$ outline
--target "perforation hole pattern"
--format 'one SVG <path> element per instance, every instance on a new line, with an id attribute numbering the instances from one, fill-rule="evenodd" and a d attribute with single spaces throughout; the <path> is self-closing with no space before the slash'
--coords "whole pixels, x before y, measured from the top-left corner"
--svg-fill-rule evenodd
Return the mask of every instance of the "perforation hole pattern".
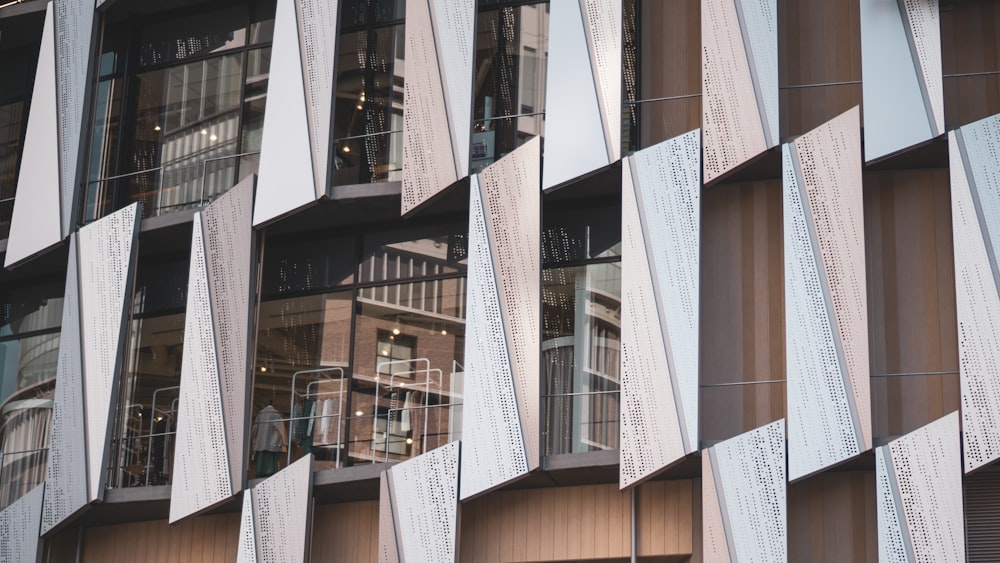
<path id="1" fill-rule="evenodd" d="M 888 448 L 884 447 L 875 448 L 876 466 L 877 512 L 879 561 L 887 563 L 908 563 L 902 528 L 897 514 L 899 514 L 891 484 L 887 462 Z"/>
<path id="2" fill-rule="evenodd" d="M 239 542 L 237 556 L 237 563 L 257 563 L 257 549 L 256 534 L 254 528 L 254 518 L 252 498 L 252 492 L 248 490 L 244 493 L 242 509 Z"/>
<path id="3" fill-rule="evenodd" d="M 909 24 L 909 33 L 913 42 L 927 95 L 931 105 L 938 134 L 944 132 L 944 105 L 940 27 L 939 4 L 938 0 L 902 0 L 906 15 L 906 20 Z"/>
<path id="4" fill-rule="evenodd" d="M 396 542 L 396 531 L 393 516 L 393 504 L 389 490 L 387 472 L 383 472 L 380 476 L 379 515 L 379 563 L 399 563 L 400 559 Z"/>
<path id="5" fill-rule="evenodd" d="M 729 552 L 715 480 L 718 472 L 712 465 L 710 455 L 706 452 L 701 456 L 702 462 L 702 533 L 703 561 L 718 562 L 732 561 Z"/>
<path id="6" fill-rule="evenodd" d="M 437 54 L 438 64 L 448 96 L 448 115 L 451 126 L 451 137 L 459 160 L 456 164 L 459 178 L 468 174 L 468 164 L 472 109 L 473 63 L 473 52 L 476 4 L 474 0 L 429 0 L 433 5 L 432 13 L 434 18 L 432 23 L 439 46 Z M 408 66 L 407 73 L 411 72 Z"/>
<path id="7" fill-rule="evenodd" d="M 257 558 L 261 563 L 298 563 L 304 560 L 308 530 L 307 526 L 311 503 L 312 455 L 307 455 L 254 487 L 251 492 L 254 514 L 254 524 L 256 532 Z"/>
<path id="8" fill-rule="evenodd" d="M 40 484 L 0 512 L 0 561 L 7 562 L 36 562 L 39 543 L 39 527 L 41 518 L 44 486 Z"/>
<path id="9" fill-rule="evenodd" d="M 589 40 L 593 74 L 598 88 L 601 93 L 601 101 L 606 134 L 610 134 L 610 146 L 609 161 L 617 160 L 620 151 L 621 131 L 622 37 L 622 0 L 583 0 L 582 12 L 585 22 L 584 28 Z"/>
<path id="10" fill-rule="evenodd" d="M 771 146 L 776 145 L 779 134 L 779 113 L 777 4 L 777 0 L 738 0 L 745 24 L 745 31 L 752 54 L 754 67 L 757 79 L 756 89 L 763 102 L 761 120 L 767 123 L 771 134 Z"/>
<path id="11" fill-rule="evenodd" d="M 63 215 L 63 233 L 68 232 L 74 193 L 84 107 L 84 103 L 95 6 L 93 0 L 56 0 L 54 4 L 55 12 L 58 112 L 61 176 Z"/>
<path id="12" fill-rule="evenodd" d="M 296 0 L 295 4 L 297 9 L 300 34 L 300 48 L 302 56 L 305 93 L 313 155 L 314 171 L 317 186 L 325 188 L 328 152 L 330 137 L 330 122 L 334 77 L 338 0 Z"/>
<path id="13" fill-rule="evenodd" d="M 456 541 L 458 508 L 459 446 L 458 441 L 446 445 L 390 468 L 392 492 L 403 552 L 399 560 L 416 561 L 454 561 L 456 557 Z"/>

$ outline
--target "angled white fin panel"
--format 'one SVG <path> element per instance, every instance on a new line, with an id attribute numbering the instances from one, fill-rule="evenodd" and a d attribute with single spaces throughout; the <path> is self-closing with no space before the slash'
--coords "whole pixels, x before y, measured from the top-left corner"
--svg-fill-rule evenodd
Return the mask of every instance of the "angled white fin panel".
<path id="1" fill-rule="evenodd" d="M 39 549 L 39 533 L 41 520 L 44 485 L 38 485 L 20 498 L 12 503 L 0 512 L 0 561 L 15 563 L 33 563 L 38 561 Z"/>
<path id="2" fill-rule="evenodd" d="M 941 48 L 938 0 L 861 0 L 861 22 L 865 155 L 866 162 L 894 153 L 942 134 L 944 130 Z"/>
<path id="3" fill-rule="evenodd" d="M 297 0 L 295 4 L 298 18 L 300 54 L 303 70 L 305 99 L 307 110 L 314 171 L 314 182 L 317 198 L 324 196 L 328 183 L 328 163 L 330 150 L 331 118 L 333 105 L 335 56 L 337 37 L 337 21 L 339 6 L 338 0 Z"/>
<path id="4" fill-rule="evenodd" d="M 257 560 L 263 563 L 296 563 L 306 561 L 308 552 L 309 528 L 312 506 L 312 472 L 313 458 L 310 453 L 252 488 L 253 525 L 255 530 L 257 549 Z"/>
<path id="5" fill-rule="evenodd" d="M 457 168 L 459 177 L 465 177 L 468 173 L 470 152 L 474 48 L 475 34 L 476 0 L 430 0 L 438 54 L 438 63 L 445 88 L 445 98 L 448 110 Z M 411 67 L 407 67 L 408 77 Z"/>
<path id="6" fill-rule="evenodd" d="M 237 563 L 257 563 L 257 543 L 256 532 L 254 528 L 254 513 L 252 500 L 253 496 L 251 490 L 245 490 L 243 498 L 240 531 L 237 558 Z"/>
<path id="7" fill-rule="evenodd" d="M 1000 116 L 994 116 L 965 126 L 949 134 L 953 234 L 954 238 L 957 313 L 965 471 L 969 472 L 1000 458 L 1000 354 L 1000 283 L 997 266 L 997 249 L 1000 242 L 1000 172 L 995 162 L 1000 143 Z"/>
<path id="8" fill-rule="evenodd" d="M 253 219 L 254 226 L 263 225 L 316 200 L 319 192 L 315 182 L 315 172 L 306 104 L 303 71 L 296 18 L 295 0 L 277 0 L 274 34 L 272 46 L 268 98 L 264 119 L 260 160 L 260 169 Z"/>
<path id="9" fill-rule="evenodd" d="M 589 55 L 601 112 L 609 162 L 616 162 L 620 157 L 621 142 L 622 80 L 622 50 L 623 8 L 621 0 L 580 0 L 585 32 L 589 48 Z"/>
<path id="10" fill-rule="evenodd" d="M 383 479 L 385 496 L 380 497 L 380 517 L 388 504 L 393 528 L 388 530 L 380 524 L 380 554 L 394 563 L 405 561 L 430 561 L 439 562 L 456 561 L 457 553 L 459 442 L 453 442 L 388 469 Z M 395 560 L 391 558 L 393 546 L 398 546 Z M 381 516 L 381 524 L 387 520 Z"/>
<path id="11" fill-rule="evenodd" d="M 768 147 L 777 146 L 779 137 L 778 37 L 777 0 L 737 0 L 743 29 L 744 45 L 750 65 L 760 115 Z"/>
<path id="12" fill-rule="evenodd" d="M 786 334 L 788 386 L 789 476 L 793 481 L 856 455 L 871 448 L 871 425 L 867 305 L 865 270 L 861 151 L 858 130 L 858 108 L 853 109 L 783 146 L 786 295 Z"/>
<path id="13" fill-rule="evenodd" d="M 135 262 L 135 245 L 139 225 L 138 204 L 133 204 L 78 230 L 81 328 L 82 336 L 83 364 L 89 486 L 88 501 L 103 500 L 106 465 L 118 383 L 124 339 L 125 315 L 132 295 L 130 291 Z"/>
<path id="14" fill-rule="evenodd" d="M 703 504 L 714 503 L 718 506 L 704 512 L 703 527 L 705 563 L 719 561 L 757 561 L 778 562 L 787 561 L 787 516 L 785 462 L 785 425 L 783 419 L 769 424 L 716 444 L 703 452 Z M 717 509 L 722 519 L 714 519 Z M 727 546 L 716 545 L 724 540 Z M 720 520 L 723 528 L 719 531 Z"/>
<path id="15" fill-rule="evenodd" d="M 700 132 L 696 130 L 638 152 L 623 163 L 623 249 L 622 392 L 624 405 L 620 430 L 621 454 L 621 486 L 626 487 L 642 480 L 698 448 L 698 309 L 700 222 Z"/>
<path id="16" fill-rule="evenodd" d="M 63 237 L 61 217 L 63 207 L 59 181 L 59 128 L 57 115 L 56 65 L 53 5 L 49 4 L 46 14 L 23 150 L 4 265 L 9 267 L 59 242 Z"/>
<path id="17" fill-rule="evenodd" d="M 965 561 L 965 538 L 959 434 L 959 414 L 954 412 L 927 425 L 877 448 L 876 482 L 879 502 L 878 515 L 880 560 L 899 561 Z"/>
<path id="18" fill-rule="evenodd" d="M 399 550 L 393 503 L 390 490 L 388 472 L 384 472 L 380 475 L 379 516 L 379 549 L 378 553 L 379 563 L 397 563 L 401 560 Z"/>

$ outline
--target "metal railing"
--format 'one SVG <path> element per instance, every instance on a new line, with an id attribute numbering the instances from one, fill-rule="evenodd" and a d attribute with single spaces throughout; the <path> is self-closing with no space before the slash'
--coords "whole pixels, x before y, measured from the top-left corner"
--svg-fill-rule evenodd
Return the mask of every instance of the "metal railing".
<path id="1" fill-rule="evenodd" d="M 542 438 L 546 455 L 553 455 L 601 450 L 613 450 L 619 447 L 618 441 L 620 418 L 620 390 L 610 390 L 588 391 L 545 394 L 541 395 L 544 408 Z"/>

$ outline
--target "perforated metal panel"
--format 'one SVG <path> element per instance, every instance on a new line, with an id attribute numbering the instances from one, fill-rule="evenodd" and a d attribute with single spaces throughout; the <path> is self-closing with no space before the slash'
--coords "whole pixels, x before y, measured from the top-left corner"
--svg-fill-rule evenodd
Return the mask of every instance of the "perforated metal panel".
<path id="1" fill-rule="evenodd" d="M 967 473 L 1000 457 L 1000 388 L 997 377 L 1000 372 L 1000 296 L 996 251 L 1000 229 L 1000 176 L 996 164 L 1000 148 L 1000 116 L 995 116 L 966 126 L 949 134 L 950 164 L 952 199 L 952 224 L 955 243 L 954 255 L 962 410 L 964 468 Z"/>
<path id="2" fill-rule="evenodd" d="M 380 560 L 393 562 L 412 561 L 426 561 L 443 562 L 456 560 L 458 512 L 459 442 L 453 442 L 388 469 L 382 481 L 384 495 L 380 498 Z M 384 515 L 388 505 L 390 512 L 389 519 Z M 387 529 L 385 524 L 392 522 L 392 527 Z"/>
<path id="3" fill-rule="evenodd" d="M 83 368 L 81 346 L 77 239 L 75 234 L 70 237 L 63 308 L 56 382 L 47 466 L 43 516 L 41 533 L 45 534 L 88 503 L 86 436 L 84 425 Z"/>
<path id="4" fill-rule="evenodd" d="M 89 489 L 89 502 L 102 499 L 113 412 L 112 408 L 116 401 L 124 337 L 126 307 L 131 297 L 130 289 L 135 262 L 134 248 L 139 227 L 138 204 L 133 204 L 81 228 L 78 233 L 81 326 L 83 358 L 83 383 L 85 402 Z"/>
<path id="5" fill-rule="evenodd" d="M 861 150 L 858 129 L 858 108 L 852 109 L 783 147 L 784 175 L 785 300 L 788 389 L 789 475 L 793 481 L 853 456 L 871 447 L 871 427 L 867 306 L 864 241 Z"/>
<path id="6" fill-rule="evenodd" d="M 964 522 L 962 489 L 962 477 L 959 442 L 959 418 L 957 411 L 876 449 L 876 480 L 879 504 L 878 513 L 880 558 L 896 561 L 963 561 L 965 556 Z"/>
<path id="7" fill-rule="evenodd" d="M 787 560 L 787 520 L 785 466 L 785 425 L 783 419 L 711 446 L 703 452 L 703 467 L 708 471 L 703 473 L 703 506 L 715 503 L 722 518 L 714 519 L 716 506 L 702 512 L 710 518 L 703 519 L 703 534 L 705 561 L 757 561 L 778 562 Z M 726 548 L 718 544 L 725 538 Z M 724 529 L 718 530 L 720 520 Z M 728 552 L 729 558 L 722 557 Z"/>
<path id="8" fill-rule="evenodd" d="M 698 448 L 698 343 L 700 200 L 700 132 L 696 130 L 637 153 L 623 162 L 623 225 L 622 396 L 624 405 L 620 430 L 621 456 L 621 487 L 632 485 Z"/>
<path id="9" fill-rule="evenodd" d="M 733 559 L 729 550 L 729 543 L 726 536 L 726 530 L 715 477 L 716 473 L 713 468 L 712 457 L 706 453 L 702 455 L 702 536 L 702 560 L 706 563 L 731 563 Z"/>
<path id="10" fill-rule="evenodd" d="M 702 106 L 704 145 L 704 181 L 709 182 L 777 144 L 777 90 L 777 13 L 775 0 L 702 0 Z"/>
<path id="11" fill-rule="evenodd" d="M 313 150 L 310 141 L 310 120 L 307 112 L 305 86 L 296 17 L 295 0 L 277 0 L 269 77 L 268 98 L 264 119 L 258 184 L 252 222 L 257 226 L 270 222 L 300 207 L 315 201 L 321 192 L 315 181 Z M 317 85 L 316 96 L 310 100 L 320 104 L 321 88 Z M 318 49 L 323 44 L 318 39 L 310 48 Z M 321 74 L 310 78 L 320 81 Z"/>
<path id="12" fill-rule="evenodd" d="M 546 190 L 586 173 L 607 165 L 618 158 L 620 146 L 610 147 L 611 138 L 620 137 L 620 81 L 613 84 L 600 83 L 602 79 L 612 80 L 615 73 L 620 73 L 620 56 L 612 62 L 613 53 L 602 53 L 599 61 L 593 48 L 621 49 L 621 0 L 568 0 L 550 4 L 547 74 L 546 80 L 545 157 L 542 184 Z M 594 22 L 589 22 L 582 11 L 587 8 L 593 9 Z M 606 123 L 616 112 L 619 117 L 618 122 Z M 604 28 L 616 19 L 620 23 L 615 28 Z M 608 74 L 604 77 L 596 76 L 597 68 Z M 617 16 L 609 13 L 617 3 Z M 588 23 L 592 23 L 597 27 L 588 30 Z M 609 126 L 617 132 L 608 131 Z"/>
<path id="13" fill-rule="evenodd" d="M 491 253 L 478 176 L 471 176 L 468 256 L 468 269 L 464 396 L 463 405 L 463 444 L 460 497 L 464 500 L 524 475 L 530 470 L 521 424 L 521 420 L 497 288 L 496 273 Z"/>
<path id="14" fill-rule="evenodd" d="M 380 476 L 379 533 L 379 549 L 378 554 L 380 563 L 396 563 L 400 561 L 399 548 L 397 544 L 398 540 L 394 518 L 394 510 L 392 504 L 388 473 L 384 471 Z"/>
<path id="15" fill-rule="evenodd" d="M 42 508 L 44 485 L 38 485 L 19 499 L 12 503 L 0 512 L 0 561 L 14 563 L 32 563 L 38 561 L 39 533 Z"/>
<path id="16" fill-rule="evenodd" d="M 298 18 L 300 56 L 304 81 L 304 91 L 307 110 L 314 171 L 314 182 L 317 198 L 324 195 L 328 181 L 328 158 L 330 150 L 330 133 L 334 86 L 334 72 L 339 2 L 335 0 L 297 0 L 295 4 Z"/>
<path id="17" fill-rule="evenodd" d="M 589 58 L 596 87 L 606 141 L 609 163 L 619 160 L 621 142 L 621 117 L 622 47 L 623 9 L 621 0 L 579 0 L 589 49 Z"/>
<path id="18" fill-rule="evenodd" d="M 62 201 L 59 185 L 59 127 L 57 118 L 55 44 L 53 6 L 49 4 L 46 13 L 22 156 L 23 164 L 20 169 L 4 263 L 9 267 L 59 242 L 63 237 L 61 218 Z"/>
<path id="19" fill-rule="evenodd" d="M 457 169 L 460 178 L 468 174 L 472 107 L 473 65 L 476 4 L 475 0 L 428 0 L 431 11 L 431 21 L 434 26 L 440 72 L 445 87 L 444 92 L 449 116 Z M 407 66 L 408 77 L 412 67 Z"/>
<path id="20" fill-rule="evenodd" d="M 252 488 L 253 524 L 256 538 L 257 560 L 263 563 L 293 563 L 305 561 L 308 553 L 308 536 L 312 507 L 312 472 L 313 458 L 310 453 Z"/>
<path id="21" fill-rule="evenodd" d="M 239 542 L 237 556 L 238 563 L 257 563 L 257 545 L 256 532 L 254 528 L 254 523 L 253 496 L 250 490 L 246 490 L 243 497 Z"/>
<path id="22" fill-rule="evenodd" d="M 944 131 L 942 71 L 938 0 L 861 0 L 862 59 L 864 112 L 865 160 L 872 160 L 891 154 L 939 135 Z"/>

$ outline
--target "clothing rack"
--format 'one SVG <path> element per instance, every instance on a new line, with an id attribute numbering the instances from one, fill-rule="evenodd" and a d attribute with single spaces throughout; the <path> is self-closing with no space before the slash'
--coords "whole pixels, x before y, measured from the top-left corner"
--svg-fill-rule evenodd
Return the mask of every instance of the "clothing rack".
<path id="1" fill-rule="evenodd" d="M 428 420 L 427 411 L 433 407 L 429 404 L 432 384 L 436 387 L 436 391 L 441 392 L 443 375 L 442 370 L 430 367 L 430 362 L 428 358 L 415 358 L 406 360 L 394 360 L 379 362 L 376 367 L 375 392 L 377 398 L 380 394 L 381 376 L 384 368 L 390 368 L 395 365 L 400 365 L 415 368 L 405 371 L 390 373 L 387 389 L 390 393 L 395 389 L 409 390 L 413 389 L 422 390 L 424 394 L 424 405 L 416 407 L 407 407 L 404 399 L 402 408 L 398 406 L 398 399 L 395 392 L 390 397 L 390 403 L 386 418 L 386 426 L 383 433 L 384 439 L 384 461 L 389 461 L 389 454 L 391 427 L 396 413 L 405 414 L 410 410 L 424 410 L 423 430 L 421 441 L 421 453 L 426 453 L 426 439 L 428 428 Z M 396 384 L 396 377 L 416 376 L 419 374 L 425 374 L 424 382 L 405 383 Z M 376 438 L 378 433 L 373 430 L 372 443 L 372 464 L 378 462 Z M 438 376 L 435 381 L 434 375 Z"/>
<path id="2" fill-rule="evenodd" d="M 339 467 L 341 452 L 341 443 L 343 396 L 346 391 L 344 385 L 346 381 L 344 368 L 340 367 L 330 367 L 296 371 L 298 372 L 293 372 L 289 408 L 293 410 L 297 397 L 303 400 L 314 400 L 318 397 L 330 395 L 336 395 L 341 398 L 337 405 L 337 411 L 321 417 L 325 420 L 329 418 L 337 418 L 336 436 L 337 442 L 335 461 Z M 339 374 L 338 378 L 326 376 L 322 379 L 315 379 L 306 384 L 306 393 L 296 393 L 297 380 L 300 375 L 323 375 L 331 373 Z M 290 435 L 294 434 L 292 425 L 301 420 L 311 419 L 311 423 L 316 417 L 307 415 L 303 412 L 298 416 L 291 416 L 293 412 L 289 412 Z M 334 391 L 319 391 L 319 384 L 339 382 L 339 389 Z M 292 452 L 290 447 L 288 447 L 286 464 L 290 465 Z M 318 388 L 316 392 L 312 390 L 314 385 Z"/>

